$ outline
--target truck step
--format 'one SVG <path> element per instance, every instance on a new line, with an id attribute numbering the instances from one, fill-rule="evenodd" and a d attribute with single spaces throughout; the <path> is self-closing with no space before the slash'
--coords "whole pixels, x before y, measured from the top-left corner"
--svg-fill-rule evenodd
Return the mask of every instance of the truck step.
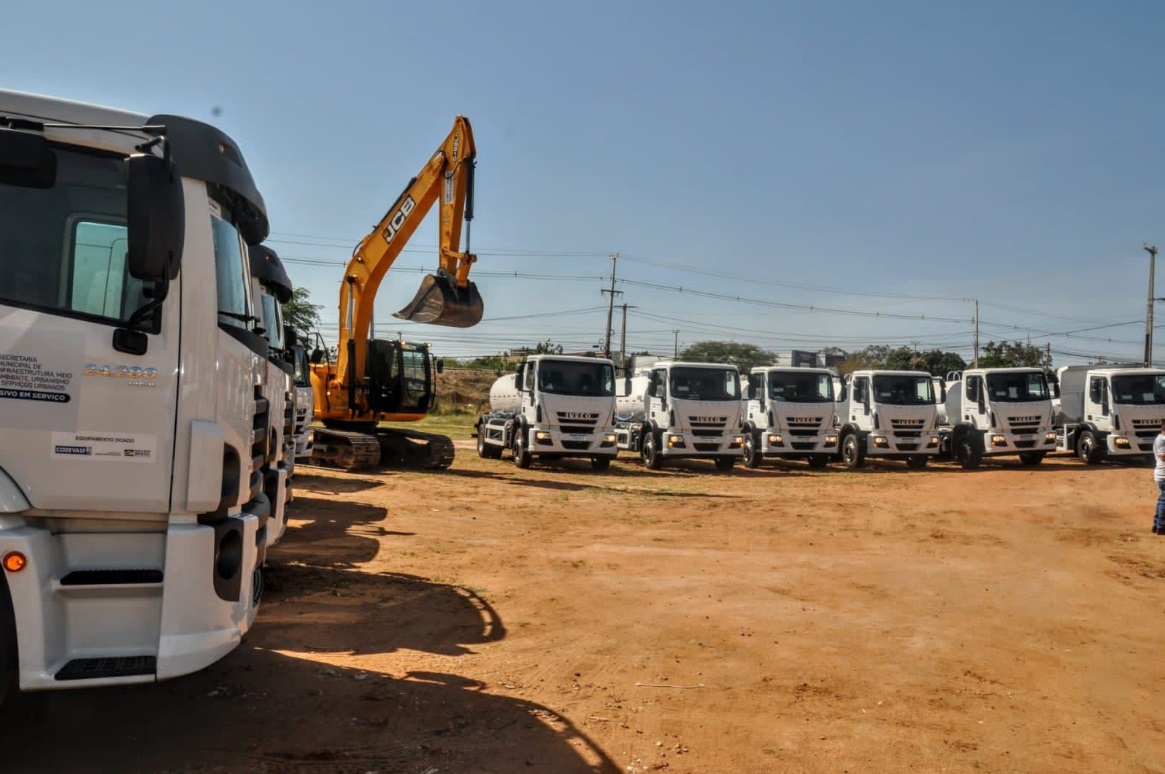
<path id="1" fill-rule="evenodd" d="M 151 675 L 156 673 L 156 656 L 123 656 L 74 659 L 70 661 L 54 675 L 54 680 L 65 681 Z"/>
<path id="2" fill-rule="evenodd" d="M 163 571 L 155 569 L 98 569 L 96 570 L 76 570 L 69 573 L 60 579 L 60 585 L 65 586 L 124 585 L 158 584 L 163 582 Z"/>

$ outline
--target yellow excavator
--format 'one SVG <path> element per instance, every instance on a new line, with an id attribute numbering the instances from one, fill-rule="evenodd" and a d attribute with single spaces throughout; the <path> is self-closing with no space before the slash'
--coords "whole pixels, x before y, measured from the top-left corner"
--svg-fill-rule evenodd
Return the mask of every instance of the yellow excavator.
<path id="1" fill-rule="evenodd" d="M 350 470 L 388 465 L 440 469 L 451 465 L 454 455 L 453 441 L 443 435 L 378 426 L 382 422 L 416 421 L 424 418 L 434 405 L 436 374 L 442 370 L 441 362 L 432 357 L 427 344 L 369 338 L 375 296 L 382 280 L 432 206 L 440 200 L 438 272 L 426 276 L 412 301 L 393 316 L 411 321 L 456 327 L 471 327 L 479 322 L 485 309 L 479 291 L 467 277 L 477 256 L 469 252 L 469 224 L 473 216 L 473 190 L 476 150 L 469 121 L 463 116 L 457 116 L 449 135 L 376 226 L 355 248 L 340 287 L 339 341 L 334 362 L 329 362 L 321 348 L 312 352 L 311 376 L 316 424 L 311 463 Z M 463 224 L 466 231 L 466 251 L 458 251 Z"/>

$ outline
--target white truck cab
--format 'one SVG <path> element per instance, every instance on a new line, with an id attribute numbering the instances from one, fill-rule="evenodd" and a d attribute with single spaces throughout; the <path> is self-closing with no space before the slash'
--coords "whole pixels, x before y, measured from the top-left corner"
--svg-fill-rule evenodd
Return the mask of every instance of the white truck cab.
<path id="1" fill-rule="evenodd" d="M 625 414 L 616 425 L 616 437 L 620 449 L 638 452 L 649 469 L 658 470 L 666 461 L 685 458 L 710 459 L 720 471 L 730 471 L 743 452 L 744 438 L 741 427 L 741 395 L 739 371 L 735 365 L 663 361 L 655 364 L 640 378 L 626 380 Z"/>
<path id="2" fill-rule="evenodd" d="M 832 373 L 826 369 L 795 367 L 756 367 L 750 372 L 747 395 L 744 404 L 744 434 L 743 461 L 746 467 L 755 468 L 766 458 L 805 459 L 811 468 L 823 468 L 837 452 L 838 446 Z"/>
<path id="3" fill-rule="evenodd" d="M 848 375 L 836 402 L 841 460 L 849 468 L 861 467 L 868 456 L 904 460 L 911 469 L 922 469 L 939 452 L 939 437 L 936 426 L 937 411 L 932 379 L 929 373 L 915 371 L 861 370 Z"/>
<path id="4" fill-rule="evenodd" d="M 0 694 L 14 676 L 23 691 L 152 682 L 197 671 L 232 651 L 253 623 L 259 606 L 272 503 L 262 487 L 271 427 L 283 418 L 266 397 L 262 382 L 270 345 L 256 330 L 246 251 L 269 233 L 265 206 L 237 144 L 222 131 L 198 121 L 171 115 L 149 116 L 31 94 L 0 90 L 0 434 Z"/>
<path id="5" fill-rule="evenodd" d="M 479 417 L 477 423 L 477 450 L 482 458 L 500 458 L 504 450 L 510 449 L 516 466 L 527 469 L 535 459 L 589 458 L 594 470 L 606 470 L 618 452 L 614 436 L 615 390 L 614 368 L 610 360 L 603 358 L 546 354 L 529 356 L 518 368 L 517 373 L 500 377 L 490 389 L 490 412 Z"/>
<path id="6" fill-rule="evenodd" d="M 1060 403 L 1056 439 L 1057 450 L 1074 454 L 1087 464 L 1095 464 L 1107 459 L 1152 460 L 1153 443 L 1165 419 L 1165 369 L 1082 365 L 1063 367 L 1057 370 Z"/>
<path id="7" fill-rule="evenodd" d="M 275 251 L 263 245 L 249 247 L 249 263 L 257 320 L 255 330 L 267 340 L 268 354 L 260 368 L 260 377 L 264 396 L 271 407 L 272 420 L 268 429 L 268 456 L 262 468 L 264 490 L 273 506 L 266 536 L 267 547 L 272 547 L 281 539 L 286 530 L 286 504 L 291 501 L 293 488 L 296 393 L 293 386 L 294 369 L 289 356 L 281 305 L 292 298 L 293 288 L 284 266 Z"/>
<path id="8" fill-rule="evenodd" d="M 965 470 L 977 467 L 983 457 L 1017 455 L 1022 465 L 1038 465 L 1056 445 L 1051 395 L 1045 374 L 1040 368 L 1026 367 L 973 368 L 949 374 L 944 384 L 946 393 L 944 412 L 946 422 L 940 429 L 941 456 L 958 462 Z"/>

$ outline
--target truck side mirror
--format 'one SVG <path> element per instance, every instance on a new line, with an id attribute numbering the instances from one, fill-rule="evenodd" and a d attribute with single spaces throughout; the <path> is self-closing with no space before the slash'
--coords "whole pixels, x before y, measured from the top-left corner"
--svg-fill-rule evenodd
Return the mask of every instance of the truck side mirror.
<path id="1" fill-rule="evenodd" d="M 522 363 L 517 365 L 515 371 L 515 385 L 518 392 L 520 393 L 524 391 L 524 376 L 526 364 Z"/>
<path id="2" fill-rule="evenodd" d="M 444 370 L 444 363 L 443 358 L 438 358 L 435 362 L 435 366 L 437 374 L 442 374 Z"/>
<path id="3" fill-rule="evenodd" d="M 323 349 L 317 348 L 312 351 L 309 359 L 312 364 L 319 364 L 323 362 L 326 354 Z"/>
<path id="4" fill-rule="evenodd" d="M 655 382 L 649 382 L 647 386 L 647 395 L 650 397 L 657 397 L 657 386 Z"/>
<path id="5" fill-rule="evenodd" d="M 289 350 L 297 345 L 298 339 L 296 331 L 289 325 L 284 325 L 284 337 L 285 347 Z"/>
<path id="6" fill-rule="evenodd" d="M 185 225 L 184 199 L 180 177 L 174 163 L 150 154 L 133 154 L 126 161 L 127 201 L 127 266 L 132 277 L 149 282 L 175 279 L 178 275 L 184 243 Z"/>

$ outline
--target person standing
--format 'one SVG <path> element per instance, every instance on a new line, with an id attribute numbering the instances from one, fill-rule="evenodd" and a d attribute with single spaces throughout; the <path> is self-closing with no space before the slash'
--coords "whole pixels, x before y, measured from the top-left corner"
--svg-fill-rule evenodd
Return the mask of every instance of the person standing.
<path id="1" fill-rule="evenodd" d="M 1153 527 L 1153 534 L 1165 535 L 1165 423 L 1163 421 L 1160 432 L 1154 441 L 1153 448 L 1155 463 L 1154 478 L 1159 490 L 1159 494 L 1157 502 Z"/>

